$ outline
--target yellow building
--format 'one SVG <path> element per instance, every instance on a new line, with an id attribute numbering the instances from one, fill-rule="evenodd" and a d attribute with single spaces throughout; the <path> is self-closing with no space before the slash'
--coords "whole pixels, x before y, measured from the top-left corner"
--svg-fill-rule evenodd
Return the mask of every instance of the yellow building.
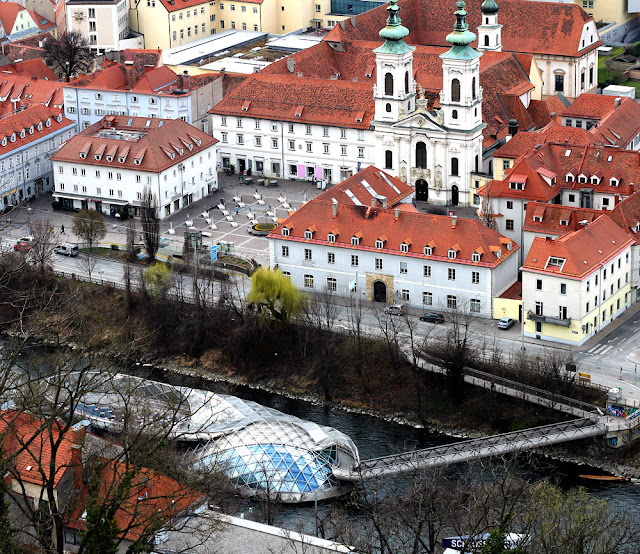
<path id="1" fill-rule="evenodd" d="M 609 324 L 632 304 L 631 279 L 631 247 L 634 240 L 606 215 L 601 215 L 594 221 L 574 232 L 568 233 L 556 239 L 538 237 L 534 239 L 522 269 L 522 294 L 524 317 L 524 336 L 556 342 L 580 345 Z"/>
<path id="2" fill-rule="evenodd" d="M 145 48 L 153 48 L 167 49 L 194 41 L 218 32 L 230 30 L 260 31 L 276 34 L 284 34 L 301 29 L 312 27 L 320 29 L 333 27 L 337 22 L 343 20 L 346 16 L 328 15 L 331 11 L 331 0 L 305 0 L 301 2 L 288 2 L 284 0 L 244 0 L 240 1 L 178 0 L 131 0 L 129 19 L 130 28 L 145 35 Z"/>
<path id="3" fill-rule="evenodd" d="M 614 42 L 624 42 L 628 34 L 638 27 L 638 11 L 640 11 L 640 2 L 632 0 L 574 0 L 574 3 L 581 5 L 586 12 L 593 17 L 599 28 L 600 37 L 605 43 Z"/>

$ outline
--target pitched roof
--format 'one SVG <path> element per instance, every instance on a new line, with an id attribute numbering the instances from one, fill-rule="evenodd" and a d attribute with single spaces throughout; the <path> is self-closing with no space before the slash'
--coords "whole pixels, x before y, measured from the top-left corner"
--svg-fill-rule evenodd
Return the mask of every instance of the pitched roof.
<path id="1" fill-rule="evenodd" d="M 15 471 L 24 482 L 42 485 L 51 478 L 52 452 L 50 444 L 60 442 L 55 454 L 55 467 L 53 475 L 53 483 L 56 487 L 68 469 L 74 467 L 79 461 L 74 453 L 74 445 L 79 445 L 84 435 L 84 430 L 77 431 L 72 429 L 61 434 L 63 428 L 62 424 L 53 421 L 46 433 L 44 423 L 28 413 L 9 410 L 0 412 L 0 434 L 4 451 L 11 457 L 15 457 L 12 464 Z"/>
<path id="2" fill-rule="evenodd" d="M 534 239 L 522 269 L 537 272 L 554 274 L 574 279 L 583 279 L 598 268 L 600 263 L 605 263 L 618 254 L 633 243 L 634 239 L 611 220 L 608 215 L 601 215 L 591 223 L 573 232 L 568 233 L 554 240 L 538 237 Z M 551 257 L 558 258 L 565 261 L 559 265 L 549 263 Z"/>
<path id="3" fill-rule="evenodd" d="M 217 143 L 216 139 L 180 119 L 170 120 L 166 119 L 119 116 L 107 116 L 71 138 L 50 158 L 55 161 L 70 162 L 158 173 L 183 161 Z"/>
<path id="4" fill-rule="evenodd" d="M 0 119 L 0 157 L 12 151 L 25 145 L 57 132 L 62 128 L 74 125 L 75 122 L 66 118 L 61 110 L 54 108 L 48 108 L 39 104 L 34 104 L 17 113 L 8 115 Z M 6 145 L 1 143 L 6 138 Z M 24 137 L 20 136 L 24 130 Z"/>
<path id="5" fill-rule="evenodd" d="M 6 65 L 0 67 L 0 73 L 9 73 L 19 75 L 26 77 L 35 77 L 46 80 L 53 81 L 59 81 L 59 77 L 50 69 L 46 65 L 41 59 L 32 59 Z"/>
<path id="6" fill-rule="evenodd" d="M 288 121 L 312 124 L 346 126 L 353 128 L 368 129 L 374 112 L 374 105 L 370 83 L 334 81 L 328 87 L 325 79 L 292 78 L 288 76 L 261 74 L 254 74 L 211 109 L 209 113 L 243 116 L 281 121 Z M 297 108 L 304 104 L 304 110 L 297 116 Z"/>
<path id="7" fill-rule="evenodd" d="M 477 220 L 458 218 L 454 226 L 450 217 L 414 212 L 405 212 L 395 209 L 375 208 L 350 204 L 337 204 L 337 216 L 333 216 L 334 203 L 315 199 L 303 205 L 271 233 L 268 238 L 328 245 L 358 250 L 376 251 L 376 240 L 383 240 L 382 252 L 424 259 L 446 261 L 450 263 L 477 265 L 481 267 L 496 267 L 517 251 L 519 246 L 497 232 L 486 227 Z M 312 240 L 305 239 L 305 231 L 315 226 Z M 350 245 L 352 236 L 361 236 L 358 247 Z M 424 256 L 426 245 L 433 247 L 432 256 Z M 472 262 L 473 253 L 481 253 L 480 262 Z M 448 258 L 448 252 L 453 247 L 456 251 L 455 259 Z M 331 233 L 335 236 L 335 242 L 329 243 L 326 236 Z M 403 241 L 409 248 L 407 253 L 400 252 Z M 285 226 L 290 231 L 287 237 L 282 236 L 282 230 Z"/>
<path id="8" fill-rule="evenodd" d="M 0 5 L 0 23 L 5 31 L 6 35 L 10 35 L 15 23 L 15 21 L 20 11 L 25 10 L 25 8 L 16 2 L 2 2 Z"/>
<path id="9" fill-rule="evenodd" d="M 361 205 L 370 206 L 373 196 L 384 197 L 388 206 L 393 207 L 414 192 L 413 188 L 399 179 L 387 174 L 374 166 L 369 166 L 354 175 L 319 195 L 316 200 L 329 202 L 335 199 L 338 203 L 342 203 L 358 205 L 358 201 Z"/>
<path id="10" fill-rule="evenodd" d="M 597 41 L 583 49 L 581 42 L 584 23 L 594 20 L 579 5 L 571 3 L 533 2 L 522 0 L 500 0 L 499 22 L 502 26 L 503 51 L 570 56 L 581 55 L 601 45 L 603 41 Z M 454 7 L 451 0 L 399 0 L 398 4 L 401 8 L 402 24 L 411 31 L 404 41 L 410 44 L 418 44 L 448 47 L 446 36 L 451 32 Z M 384 25 L 386 18 L 386 4 L 355 16 L 355 27 L 349 18 L 337 25 L 323 40 L 339 42 L 351 42 L 357 40 L 378 40 L 378 32 Z M 466 2 L 468 26 L 473 29 L 481 24 L 480 2 Z"/>
<path id="11" fill-rule="evenodd" d="M 133 477 L 131 486 L 126 493 L 127 497 L 123 500 L 114 516 L 119 529 L 124 531 L 124 538 L 133 541 L 137 540 L 159 520 L 166 521 L 176 517 L 192 505 L 204 499 L 202 495 L 166 476 L 142 467 Z M 114 496 L 120 493 L 116 486 L 122 482 L 128 468 L 121 462 L 108 461 L 103 467 L 99 477 L 99 498 L 106 503 L 113 502 Z M 64 518 L 64 526 L 71 529 L 86 530 L 86 520 L 82 518 L 89 494 L 88 483 L 82 489 L 72 511 Z"/>
<path id="12" fill-rule="evenodd" d="M 61 109 L 63 105 L 63 91 L 61 83 L 32 77 L 31 78 L 10 74 L 0 74 L 0 115 L 12 113 L 18 108 L 33 104 L 42 104 L 48 107 Z"/>
<path id="13" fill-rule="evenodd" d="M 579 96 L 567 107 L 559 114 L 563 117 L 573 117 L 589 119 L 595 119 L 599 120 L 611 114 L 615 110 L 617 102 L 619 104 L 620 100 L 613 96 L 609 96 L 594 94 L 585 94 Z"/>
<path id="14" fill-rule="evenodd" d="M 160 0 L 160 5 L 164 7 L 167 12 L 172 12 L 205 4 L 209 4 L 210 0 Z M 254 2 L 254 0 L 242 0 L 245 2 L 262 3 L 260 2 Z"/>
<path id="15" fill-rule="evenodd" d="M 610 214 L 610 218 L 622 229 L 633 236 L 636 240 L 636 244 L 640 244 L 640 193 L 636 192 L 617 204 Z"/>
<path id="16" fill-rule="evenodd" d="M 579 229 L 583 226 L 582 222 L 590 223 L 600 216 L 603 212 L 599 210 L 582 208 L 576 208 L 555 204 L 550 204 L 534 202 L 529 202 L 525 216 L 524 230 L 529 232 L 562 235 Z"/>

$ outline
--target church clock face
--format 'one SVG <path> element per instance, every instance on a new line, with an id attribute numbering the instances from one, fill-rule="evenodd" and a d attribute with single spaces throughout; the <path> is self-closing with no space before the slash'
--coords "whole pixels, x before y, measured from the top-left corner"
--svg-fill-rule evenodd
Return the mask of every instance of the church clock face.
<path id="1" fill-rule="evenodd" d="M 83 21 L 84 17 L 84 13 L 81 11 L 75 11 L 73 15 L 74 19 L 79 22 Z"/>

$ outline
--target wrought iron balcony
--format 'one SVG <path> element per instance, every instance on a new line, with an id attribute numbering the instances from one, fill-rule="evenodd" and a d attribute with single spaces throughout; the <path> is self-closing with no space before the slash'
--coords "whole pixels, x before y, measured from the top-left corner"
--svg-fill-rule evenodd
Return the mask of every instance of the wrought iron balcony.
<path id="1" fill-rule="evenodd" d="M 540 315 L 533 312 L 529 311 L 527 315 L 527 319 L 538 322 L 551 324 L 566 327 L 570 327 L 571 323 L 571 318 L 562 318 L 550 316 Z"/>

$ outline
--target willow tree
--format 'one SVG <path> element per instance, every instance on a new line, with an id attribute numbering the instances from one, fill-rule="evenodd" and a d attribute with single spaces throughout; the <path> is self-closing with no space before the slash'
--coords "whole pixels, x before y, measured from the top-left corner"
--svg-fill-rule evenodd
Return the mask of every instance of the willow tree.
<path id="1" fill-rule="evenodd" d="M 278 270 L 272 270 L 266 267 L 261 267 L 251 276 L 251 291 L 247 297 L 247 302 L 259 309 L 265 320 L 275 320 L 287 326 L 292 316 L 303 307 L 303 297 L 288 277 L 283 274 Z"/>

